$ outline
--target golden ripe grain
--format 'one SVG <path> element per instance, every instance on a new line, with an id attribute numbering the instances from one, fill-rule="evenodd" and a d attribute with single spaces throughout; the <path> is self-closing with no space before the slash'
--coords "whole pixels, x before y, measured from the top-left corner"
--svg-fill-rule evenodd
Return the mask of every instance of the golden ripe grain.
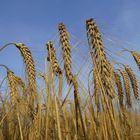
<path id="1" fill-rule="evenodd" d="M 130 86 L 129 82 L 129 78 L 125 70 L 120 70 L 122 69 L 119 70 L 122 76 L 125 90 L 126 96 L 126 102 L 129 108 L 130 107 L 132 106 L 131 95 Z"/>
<path id="2" fill-rule="evenodd" d="M 66 74 L 67 80 L 69 84 L 71 83 L 73 78 L 72 69 L 71 54 L 71 47 L 70 45 L 68 33 L 64 24 L 62 23 L 60 23 L 58 28 L 59 30 L 60 40 L 62 48 L 62 54 L 64 62 L 64 67 Z"/>
<path id="3" fill-rule="evenodd" d="M 20 51 L 23 57 L 24 61 L 26 65 L 27 74 L 28 78 L 28 82 L 31 92 L 37 92 L 36 76 L 36 73 L 34 61 L 32 57 L 31 51 L 23 44 L 22 43 L 18 43 L 17 45 L 16 43 L 16 46 Z"/>
<path id="4" fill-rule="evenodd" d="M 132 87 L 135 99 L 137 99 L 138 101 L 139 97 L 138 84 L 136 77 L 133 71 L 128 65 L 124 65 L 126 71 L 130 79 L 130 80 Z"/>
<path id="5" fill-rule="evenodd" d="M 123 95 L 124 97 L 123 90 L 123 85 L 122 84 L 120 75 L 115 71 L 114 70 L 114 75 L 116 86 L 117 87 L 119 100 L 120 106 L 123 106 Z"/>
<path id="6" fill-rule="evenodd" d="M 88 40 L 91 45 L 93 50 L 94 50 L 94 54 L 96 63 L 95 67 L 97 67 L 97 69 L 101 77 L 101 79 L 105 88 L 107 95 L 109 95 L 112 99 L 115 92 L 112 86 L 112 80 L 111 78 L 112 68 L 108 60 L 107 59 L 106 55 L 104 50 L 103 43 L 101 36 L 101 35 L 97 26 L 94 20 L 92 19 L 90 19 L 86 21 L 86 25 L 87 33 Z"/>
<path id="7" fill-rule="evenodd" d="M 137 65 L 139 68 L 140 70 L 140 54 L 139 53 L 135 51 L 131 51 L 131 53 L 133 57 L 137 64 Z"/>

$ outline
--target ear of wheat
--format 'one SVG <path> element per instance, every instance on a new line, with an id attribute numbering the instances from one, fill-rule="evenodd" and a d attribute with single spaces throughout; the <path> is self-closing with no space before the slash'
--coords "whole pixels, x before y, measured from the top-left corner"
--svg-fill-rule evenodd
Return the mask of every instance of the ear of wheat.
<path id="1" fill-rule="evenodd" d="M 132 87 L 135 99 L 137 99 L 138 101 L 139 97 L 138 84 L 136 77 L 133 71 L 128 65 L 124 65 L 126 71 L 130 79 L 130 80 Z"/>
<path id="2" fill-rule="evenodd" d="M 8 70 L 7 71 L 7 75 L 9 83 L 10 89 L 10 91 L 11 101 L 13 105 L 17 102 L 17 97 L 18 93 L 17 88 L 17 84 L 16 77 L 12 71 Z"/>
<path id="3" fill-rule="evenodd" d="M 31 92 L 37 93 L 37 88 L 36 77 L 36 73 L 35 66 L 31 51 L 22 43 L 9 43 L 0 48 L 0 52 L 1 51 L 10 45 L 14 45 L 18 48 L 21 53 L 21 54 L 23 57 L 24 61 L 26 65 L 27 74 L 28 78 L 28 84 L 30 89 L 30 93 Z"/>
<path id="4" fill-rule="evenodd" d="M 130 107 L 132 106 L 131 97 L 131 93 L 130 88 L 129 79 L 127 74 L 126 71 L 119 69 L 120 72 L 122 76 L 125 90 L 126 96 L 126 102 L 129 108 Z"/>
<path id="5" fill-rule="evenodd" d="M 112 98 L 113 98 L 113 95 L 115 92 L 112 85 L 111 72 L 112 74 L 112 68 L 109 62 L 106 57 L 106 55 L 104 49 L 102 40 L 101 35 L 97 26 L 94 20 L 92 19 L 90 19 L 86 21 L 87 34 L 90 45 L 92 45 L 92 47 L 94 50 L 94 56 L 96 64 L 94 64 L 98 71 L 101 77 L 101 79 L 105 88 L 107 94 Z"/>
<path id="6" fill-rule="evenodd" d="M 72 71 L 71 56 L 71 47 L 70 45 L 68 33 L 64 24 L 62 23 L 60 23 L 58 28 L 59 28 L 60 41 L 61 43 L 62 48 L 62 52 L 64 63 L 64 68 L 66 73 L 66 77 L 69 84 L 72 82 L 73 76 Z"/>
<path id="7" fill-rule="evenodd" d="M 14 72 L 11 71 L 6 65 L 0 64 L 0 66 L 5 68 L 7 72 L 7 76 L 10 89 L 10 96 L 12 105 L 15 105 L 17 102 L 18 91 L 17 88 L 18 85 L 17 80 L 17 76 L 15 76 Z"/>
<path id="8" fill-rule="evenodd" d="M 58 63 L 58 61 L 56 57 L 55 47 L 54 49 L 52 41 L 49 41 L 47 44 L 48 55 L 48 59 L 50 62 L 52 66 L 53 71 L 57 77 L 58 75 L 59 77 L 59 89 L 58 94 L 60 98 L 62 95 L 62 84 L 63 80 L 62 71 Z"/>
<path id="9" fill-rule="evenodd" d="M 116 85 L 118 92 L 119 102 L 120 106 L 123 106 L 123 95 L 124 97 L 123 92 L 123 87 L 121 81 L 120 75 L 115 71 L 114 72 L 114 76 Z"/>
<path id="10" fill-rule="evenodd" d="M 36 77 L 36 73 L 34 61 L 32 55 L 30 51 L 24 44 L 20 43 L 19 43 L 17 44 L 16 45 L 16 46 L 20 51 L 23 57 L 24 61 L 26 65 L 28 80 L 29 87 L 32 93 L 33 91 L 36 95 L 37 91 Z"/>
<path id="11" fill-rule="evenodd" d="M 53 72 L 54 72 L 56 76 L 63 73 L 62 72 L 62 71 L 58 63 L 56 56 L 55 47 L 54 49 L 52 41 L 49 41 L 47 44 L 48 55 L 48 59 L 51 63 L 52 64 Z"/>
<path id="12" fill-rule="evenodd" d="M 136 62 L 138 67 L 139 67 L 139 71 L 140 69 L 140 54 L 138 52 L 134 51 L 130 51 L 133 57 Z"/>

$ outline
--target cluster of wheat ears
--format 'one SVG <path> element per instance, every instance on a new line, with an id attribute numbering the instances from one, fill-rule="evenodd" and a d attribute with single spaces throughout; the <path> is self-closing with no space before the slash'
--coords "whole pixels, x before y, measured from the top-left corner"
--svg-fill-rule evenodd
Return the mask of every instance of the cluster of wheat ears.
<path id="1" fill-rule="evenodd" d="M 58 27 L 59 36 L 64 67 L 60 66 L 57 56 L 55 48 L 52 41 L 49 41 L 46 46 L 48 52 L 47 59 L 49 65 L 47 65 L 48 71 L 41 74 L 37 74 L 33 57 L 31 51 L 22 43 L 10 43 L 0 48 L 0 52 L 5 48 L 12 45 L 16 47 L 20 52 L 24 60 L 27 80 L 22 80 L 22 78 L 18 76 L 7 66 L 3 64 L 0 64 L 7 72 L 6 80 L 8 81 L 8 89 L 4 97 L 0 93 L 0 140 L 19 140 L 17 139 L 26 140 L 134 140 L 140 139 L 140 114 L 134 109 L 133 105 L 139 102 L 139 90 L 137 77 L 130 66 L 127 64 L 118 63 L 120 67 L 115 68 L 115 63 L 109 61 L 106 54 L 99 29 L 93 18 L 86 21 L 86 26 L 87 40 L 92 62 L 92 70 L 89 72 L 93 74 L 92 82 L 93 92 L 86 93 L 88 96 L 85 101 L 80 97 L 83 97 L 82 92 L 79 88 L 78 74 L 74 73 L 72 67 L 73 66 L 71 50 L 72 46 L 70 40 L 70 36 L 64 24 L 60 23 Z M 131 54 L 133 59 L 140 70 L 140 55 L 138 52 L 125 49 L 122 52 L 126 51 Z M 37 76 L 39 75 L 45 83 L 45 95 L 37 87 Z M 64 77 L 66 78 L 66 82 L 68 86 L 68 94 L 63 94 L 64 81 Z M 59 81 L 58 88 L 56 85 L 55 78 Z M 73 99 L 68 98 L 69 93 L 73 95 Z M 1 83 L 2 86 L 3 81 Z"/>

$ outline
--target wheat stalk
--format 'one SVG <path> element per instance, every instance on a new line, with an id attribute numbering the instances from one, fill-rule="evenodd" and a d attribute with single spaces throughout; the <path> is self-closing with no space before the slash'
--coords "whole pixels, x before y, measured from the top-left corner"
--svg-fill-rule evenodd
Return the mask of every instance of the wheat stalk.
<path id="1" fill-rule="evenodd" d="M 69 40 L 69 36 L 65 26 L 62 22 L 60 25 L 59 23 L 59 30 L 60 40 L 62 47 L 62 51 L 64 52 L 62 52 L 64 63 L 64 68 L 66 73 L 66 77 L 69 84 L 71 84 L 72 83 L 74 87 L 74 96 L 75 102 L 76 116 L 76 120 L 77 132 L 78 130 L 78 111 L 79 109 L 79 113 L 80 117 L 83 130 L 84 135 L 86 138 L 86 132 L 83 121 L 82 114 L 80 106 L 79 99 L 80 98 L 79 95 L 78 87 L 78 83 L 75 76 L 73 76 L 72 69 L 71 54 L 71 48 Z"/>
<path id="2" fill-rule="evenodd" d="M 108 112 L 108 114 L 110 118 L 111 123 L 114 129 L 115 134 L 117 139 L 120 140 L 120 135 L 119 135 L 115 120 L 113 114 L 113 112 L 108 101 L 108 98 L 106 96 L 105 88 L 101 79 L 101 77 L 99 71 L 97 69 L 97 65 L 95 57 L 92 51 L 90 50 L 91 51 L 91 55 L 93 60 L 94 66 L 95 64 L 95 69 L 97 76 L 98 82 L 99 80 L 101 90 L 102 92 L 102 96 L 101 97 L 104 114 L 105 112 L 106 114 L 105 109 L 105 104 Z"/>
<path id="3" fill-rule="evenodd" d="M 76 114 L 77 120 L 77 132 L 78 130 L 78 110 L 79 112 L 80 118 L 82 126 L 83 132 L 85 139 L 87 138 L 86 131 L 84 124 L 82 113 L 80 106 L 80 101 L 78 100 L 80 100 L 78 87 L 78 83 L 75 75 L 73 78 L 73 82 L 72 80 L 74 88 L 74 92 L 75 104 L 76 112 L 77 116 Z"/>

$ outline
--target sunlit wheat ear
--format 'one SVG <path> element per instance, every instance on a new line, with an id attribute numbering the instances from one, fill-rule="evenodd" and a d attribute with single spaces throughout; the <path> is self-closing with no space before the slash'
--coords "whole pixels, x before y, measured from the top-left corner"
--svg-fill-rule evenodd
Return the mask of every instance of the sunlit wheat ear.
<path id="1" fill-rule="evenodd" d="M 139 97 L 138 84 L 136 77 L 133 71 L 128 65 L 124 65 L 126 71 L 130 79 L 130 80 L 132 87 L 135 99 L 137 99 L 138 101 Z"/>
<path id="2" fill-rule="evenodd" d="M 37 93 L 37 89 L 36 78 L 36 71 L 34 62 L 31 52 L 24 44 L 20 43 L 19 43 L 17 44 L 16 45 L 16 46 L 20 51 L 23 57 L 25 65 L 26 65 L 26 69 L 28 78 L 28 82 L 29 88 L 31 91 L 32 92 Z"/>
<path id="3" fill-rule="evenodd" d="M 54 72 L 56 76 L 63 73 L 62 72 L 62 71 L 58 63 L 58 61 L 56 57 L 56 52 L 54 47 L 53 46 L 52 40 L 51 42 L 50 40 L 47 44 L 48 55 L 48 59 L 50 62 L 52 66 L 53 72 Z"/>
<path id="4" fill-rule="evenodd" d="M 101 79 L 102 81 L 107 94 L 108 95 L 112 98 L 114 97 L 113 95 L 115 92 L 113 87 L 112 84 L 111 73 L 112 75 L 112 67 L 106 57 L 105 50 L 104 52 L 103 42 L 101 36 L 101 35 L 97 26 L 94 20 L 92 19 L 90 19 L 86 21 L 86 25 L 88 41 L 90 46 L 94 52 L 94 55 L 96 64 L 94 64 L 98 71 L 101 77 Z"/>
<path id="5" fill-rule="evenodd" d="M 63 80 L 62 71 L 58 63 L 58 61 L 56 57 L 55 47 L 54 49 L 52 41 L 50 41 L 47 43 L 48 57 L 49 62 L 50 61 L 52 68 L 53 71 L 56 76 L 59 76 L 59 89 L 58 94 L 60 98 L 62 95 L 62 84 Z"/>
<path id="6" fill-rule="evenodd" d="M 129 78 L 126 72 L 126 71 L 119 69 L 120 72 L 122 76 L 125 90 L 126 96 L 126 102 L 129 108 L 130 107 L 132 106 L 131 95 L 130 86 L 129 82 Z"/>
<path id="7" fill-rule="evenodd" d="M 36 73 L 35 66 L 31 51 L 22 43 L 9 43 L 0 48 L 0 51 L 2 51 L 2 50 L 10 45 L 15 45 L 19 50 L 24 60 L 25 66 L 26 64 L 26 68 L 28 79 L 28 86 L 30 90 L 30 92 L 38 93 L 37 92 L 37 88 L 36 77 Z"/>
<path id="8" fill-rule="evenodd" d="M 62 52 L 64 63 L 64 67 L 66 75 L 67 80 L 69 84 L 72 82 L 73 77 L 72 70 L 71 55 L 71 47 L 70 45 L 68 33 L 64 24 L 62 23 L 60 23 L 58 27 L 59 31 L 60 41 L 62 48 Z"/>
<path id="9" fill-rule="evenodd" d="M 114 76 L 117 89 L 118 93 L 119 101 L 120 106 L 122 107 L 123 105 L 123 95 L 124 97 L 123 92 L 123 88 L 120 75 L 115 71 L 114 72 Z"/>
<path id="10" fill-rule="evenodd" d="M 0 68 L 1 67 L 5 68 L 7 72 L 7 76 L 10 89 L 10 93 L 11 103 L 14 105 L 17 101 L 17 97 L 18 93 L 17 88 L 18 83 L 17 85 L 17 80 L 15 75 L 6 65 L 0 64 Z"/>
<path id="11" fill-rule="evenodd" d="M 140 54 L 138 52 L 134 51 L 130 51 L 133 57 L 136 62 L 139 69 L 140 71 Z"/>
<path id="12" fill-rule="evenodd" d="M 12 71 L 8 70 L 7 71 L 7 75 L 10 88 L 10 91 L 11 101 L 13 105 L 17 102 L 17 95 L 18 93 L 17 88 L 17 84 L 16 77 Z"/>

